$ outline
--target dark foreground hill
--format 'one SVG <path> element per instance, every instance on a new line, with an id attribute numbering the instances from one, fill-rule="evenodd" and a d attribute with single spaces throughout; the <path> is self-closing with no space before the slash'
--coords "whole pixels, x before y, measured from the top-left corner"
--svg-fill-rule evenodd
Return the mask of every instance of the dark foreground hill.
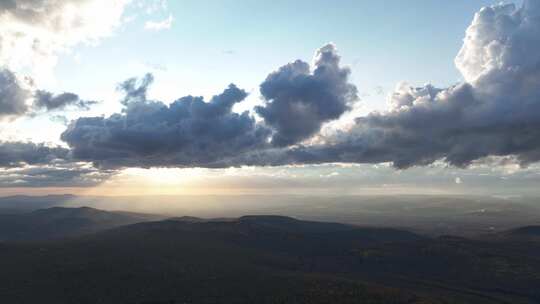
<path id="1" fill-rule="evenodd" d="M 338 224 L 310 222 L 275 216 L 251 216 L 234 219 L 209 221 L 193 218 L 182 218 L 124 226 L 71 240 L 0 244 L 0 303 L 82 303 L 337 303 L 540 303 L 540 248 L 538 240 L 506 237 L 474 241 L 455 237 L 427 238 L 401 230 L 376 228 L 363 228 Z"/>

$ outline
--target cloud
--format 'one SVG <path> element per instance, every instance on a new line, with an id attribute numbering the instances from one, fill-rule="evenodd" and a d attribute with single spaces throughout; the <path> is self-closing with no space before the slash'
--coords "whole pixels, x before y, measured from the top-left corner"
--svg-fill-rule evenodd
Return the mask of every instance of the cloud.
<path id="1" fill-rule="evenodd" d="M 22 81 L 12 72 L 6 69 L 0 69 L 0 119 L 6 117 L 18 116 L 23 114 L 28 110 L 27 101 L 31 98 L 31 93 L 26 84 Z"/>
<path id="2" fill-rule="evenodd" d="M 340 67 L 340 58 L 334 45 L 328 44 L 317 50 L 314 60 L 314 68 L 312 72 L 308 63 L 298 60 L 282 67 L 270 74 L 260 86 L 261 93 L 265 101 L 265 105 L 256 107 L 256 112 L 263 118 L 265 123 L 276 130 L 271 142 L 276 146 L 286 146 L 295 144 L 311 137 L 319 132 L 323 123 L 337 119 L 345 112 L 350 110 L 350 104 L 357 100 L 357 88 L 349 82 L 350 69 Z"/>
<path id="3" fill-rule="evenodd" d="M 80 118 L 72 122 L 61 137 L 69 146 L 75 159 L 94 162 L 98 167 L 158 167 L 162 166 L 193 167 L 199 166 L 214 167 L 215 163 L 248 151 L 262 149 L 267 143 L 269 131 L 263 127 L 256 124 L 255 119 L 246 112 L 240 114 L 232 111 L 233 106 L 246 98 L 247 93 L 232 84 L 224 91 L 207 102 L 201 97 L 185 96 L 168 105 L 158 101 L 148 100 L 146 93 L 153 79 L 149 74 L 141 80 L 129 79 L 118 87 L 125 92 L 125 97 L 122 101 L 124 110 L 107 118 L 101 117 L 90 117 Z"/>
<path id="4" fill-rule="evenodd" d="M 357 118 L 352 128 L 325 139 L 323 144 L 296 147 L 278 152 L 274 151 L 266 153 L 268 159 L 249 157 L 251 163 L 257 159 L 274 164 L 341 162 L 364 163 L 390 162 L 398 168 L 427 165 L 442 159 L 447 163 L 459 167 L 466 167 L 476 160 L 491 156 L 515 156 L 523 166 L 540 160 L 540 2 L 526 0 L 523 7 L 519 8 L 512 4 L 487 7 L 478 12 L 467 31 L 463 46 L 455 61 L 466 82 L 447 88 L 437 88 L 431 85 L 415 88 L 401 83 L 389 97 L 391 106 L 389 111 L 382 113 L 375 112 L 363 117 Z"/>
<path id="5" fill-rule="evenodd" d="M 35 94 L 34 106 L 39 109 L 45 109 L 49 111 L 64 109 L 67 107 L 72 106 L 81 109 L 87 110 L 93 105 L 97 103 L 96 101 L 91 101 L 83 100 L 76 94 L 67 92 L 56 95 L 50 92 L 42 90 L 38 90 Z"/>
<path id="6" fill-rule="evenodd" d="M 0 2 L 0 118 L 10 118 L 28 114 L 30 110 L 43 109 L 48 110 L 61 109 L 67 106 L 75 106 L 81 108 L 86 108 L 94 102 L 81 100 L 74 93 L 65 93 L 57 95 L 44 91 L 35 90 L 35 83 L 42 79 L 48 79 L 55 63 L 57 55 L 80 43 L 93 43 L 106 36 L 120 23 L 120 18 L 128 0 L 5 0 Z M 29 75 L 24 78 L 19 77 L 17 72 L 23 72 Z"/>
<path id="7" fill-rule="evenodd" d="M 29 114 L 33 111 L 45 110 L 50 111 L 64 109 L 71 106 L 81 109 L 87 109 L 92 105 L 97 103 L 94 101 L 81 100 L 79 96 L 73 93 L 64 93 L 56 95 L 50 92 L 42 90 L 35 90 L 33 86 L 33 82 L 31 78 L 20 79 L 16 74 L 9 70 L 0 68 L 0 119 L 5 118 L 15 118 L 24 115 Z"/>
<path id="8" fill-rule="evenodd" d="M 0 168 L 18 167 L 24 165 L 28 165 L 49 164 L 55 161 L 69 159 L 69 150 L 61 147 L 50 147 L 43 144 L 37 144 L 29 142 L 0 142 Z"/>
<path id="9" fill-rule="evenodd" d="M 110 35 L 113 29 L 119 25 L 127 0 L 6 0 L 0 2 L 0 64 L 12 70 L 31 69 L 33 76 L 49 70 L 55 65 L 57 54 L 80 43 L 93 43 L 106 36 Z"/>
<path id="10" fill-rule="evenodd" d="M 487 148 L 476 145 L 480 129 L 472 130 L 466 115 L 476 104 L 472 87 L 467 84 L 462 84 L 440 92 L 435 98 L 431 98 L 429 94 L 424 95 L 434 89 L 428 87 L 408 90 L 405 97 L 394 97 L 394 109 L 386 113 L 372 113 L 364 117 L 357 118 L 355 124 L 351 129 L 326 138 L 324 143 L 308 146 L 302 146 L 286 151 L 287 161 L 298 163 L 345 162 L 348 163 L 373 163 L 392 162 L 395 167 L 402 169 L 417 165 L 428 165 L 440 159 L 445 159 L 456 166 L 464 166 L 470 161 L 484 156 L 479 149 Z M 486 139 L 487 142 L 494 138 Z M 474 152 L 477 157 L 472 157 Z"/>
<path id="11" fill-rule="evenodd" d="M 170 29 L 174 20 L 173 15 L 168 15 L 170 16 L 166 19 L 161 21 L 147 21 L 144 26 L 145 30 L 160 31 Z"/>
<path id="12" fill-rule="evenodd" d="M 248 154 L 266 155 L 273 145 L 279 147 L 291 145 L 315 135 L 324 123 L 340 117 L 358 97 L 356 87 L 348 82 L 350 70 L 339 66 L 340 59 L 333 44 L 329 44 L 316 51 L 313 73 L 307 63 L 300 61 L 285 66 L 270 75 L 260 86 L 267 103 L 255 109 L 264 119 L 266 123 L 258 123 L 248 112 L 236 113 L 232 111 L 233 105 L 246 99 L 247 93 L 233 85 L 206 103 L 201 97 L 185 96 L 170 105 L 147 99 L 147 92 L 154 79 L 150 73 L 141 79 L 131 78 L 121 83 L 118 88 L 126 94 L 121 101 L 124 107 L 123 111 L 107 118 L 99 117 L 84 117 L 73 121 L 61 137 L 71 148 L 76 160 L 90 161 L 101 167 L 218 167 L 241 166 L 247 161 L 240 156 Z M 268 160 L 262 159 L 260 164 L 267 164 Z"/>
<path id="13" fill-rule="evenodd" d="M 145 104 L 147 100 L 147 93 L 149 88 L 154 81 L 154 76 L 148 72 L 142 79 L 132 78 L 126 80 L 118 85 L 118 90 L 119 90 L 125 93 L 124 99 L 120 102 L 125 106 L 132 104 Z"/>
<path id="14" fill-rule="evenodd" d="M 105 181 L 115 174 L 115 171 L 99 170 L 86 164 L 76 163 L 57 163 L 52 165 L 25 166 L 5 169 L 0 176 L 0 187 L 88 187 L 95 186 Z"/>

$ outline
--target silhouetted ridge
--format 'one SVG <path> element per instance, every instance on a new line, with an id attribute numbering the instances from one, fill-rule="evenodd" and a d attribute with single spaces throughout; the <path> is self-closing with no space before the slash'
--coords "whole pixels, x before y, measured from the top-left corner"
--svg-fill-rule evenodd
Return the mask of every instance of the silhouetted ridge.
<path id="1" fill-rule="evenodd" d="M 75 200 L 78 198 L 76 196 L 68 194 L 61 195 L 32 196 L 20 195 L 10 196 L 4 197 L 0 197 L 0 208 L 17 210 L 20 212 L 24 212 L 47 208 L 63 205 Z"/>
<path id="2" fill-rule="evenodd" d="M 353 230 L 354 226 L 342 224 L 319 222 L 303 221 L 291 217 L 268 215 L 253 215 L 249 216 L 244 216 L 238 219 L 239 223 L 253 225 L 270 229 L 277 229 L 291 232 L 306 233 L 312 233 L 323 232 L 325 233 L 339 231 L 346 231 Z"/>
<path id="3" fill-rule="evenodd" d="M 207 221 L 207 220 L 200 218 L 188 216 L 183 216 L 181 217 L 177 217 L 169 218 L 168 221 L 176 221 L 181 222 L 194 223 L 203 222 Z"/>
<path id="4" fill-rule="evenodd" d="M 88 207 L 69 208 L 65 207 L 52 207 L 50 208 L 42 209 L 31 212 L 30 214 L 34 216 L 44 216 L 67 217 L 71 217 L 75 216 L 80 217 L 91 217 L 109 215 L 113 213 L 105 211 Z"/>
<path id="5" fill-rule="evenodd" d="M 261 222 L 280 223 L 297 223 L 301 221 L 299 220 L 291 217 L 275 215 L 246 215 L 248 216 L 243 216 L 239 218 L 239 221 L 248 221 Z"/>

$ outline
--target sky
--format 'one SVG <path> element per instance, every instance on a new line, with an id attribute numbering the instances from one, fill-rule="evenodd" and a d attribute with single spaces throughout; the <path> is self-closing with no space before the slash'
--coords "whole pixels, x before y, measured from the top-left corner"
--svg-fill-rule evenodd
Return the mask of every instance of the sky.
<path id="1" fill-rule="evenodd" d="M 349 1 L 258 1 L 242 0 L 200 1 L 130 0 L 8 0 L 0 3 L 0 195 L 66 193 L 97 195 L 252 194 L 268 193 L 373 194 L 380 193 L 526 195 L 538 195 L 540 144 L 540 5 L 535 1 Z"/>

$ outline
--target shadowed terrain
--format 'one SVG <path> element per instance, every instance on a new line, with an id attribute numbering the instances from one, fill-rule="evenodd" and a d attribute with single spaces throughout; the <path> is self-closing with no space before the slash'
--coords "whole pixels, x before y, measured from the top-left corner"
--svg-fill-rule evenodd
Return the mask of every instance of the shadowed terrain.
<path id="1" fill-rule="evenodd" d="M 67 239 L 40 241 L 0 243 L 0 299 L 7 303 L 262 303 L 538 303 L 540 299 L 540 238 L 534 233 L 539 227 L 530 227 L 468 239 L 460 237 L 425 237 L 399 229 L 362 227 L 332 223 L 304 221 L 282 216 L 245 216 L 240 218 L 210 220 L 188 217 L 127 225 Z M 26 216 L 45 215 L 51 219 L 61 217 L 66 213 L 80 213 L 81 209 L 62 209 L 54 208 L 32 213 Z M 115 217 L 92 209 L 82 209 L 82 213 L 99 218 Z"/>

